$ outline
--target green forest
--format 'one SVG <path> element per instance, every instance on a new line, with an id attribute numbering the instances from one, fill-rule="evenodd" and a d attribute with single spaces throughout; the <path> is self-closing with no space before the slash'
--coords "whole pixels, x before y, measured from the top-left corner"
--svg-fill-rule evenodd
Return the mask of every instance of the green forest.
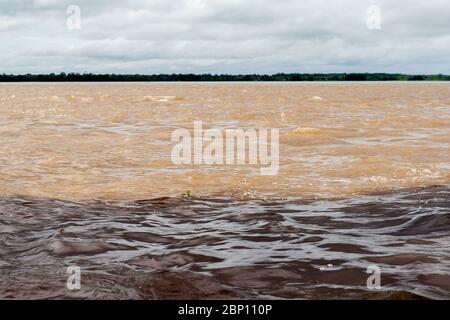
<path id="1" fill-rule="evenodd" d="M 271 75 L 251 74 L 239 75 L 227 74 L 154 74 L 150 75 L 140 74 L 117 74 L 67 73 L 51 74 L 25 74 L 21 75 L 5 74 L 0 74 L 0 82 L 100 82 L 115 82 L 140 81 L 155 82 L 170 81 L 175 82 L 200 81 L 450 81 L 450 75 L 416 75 L 381 73 L 339 73 L 319 74 L 297 73 L 279 73 Z"/>

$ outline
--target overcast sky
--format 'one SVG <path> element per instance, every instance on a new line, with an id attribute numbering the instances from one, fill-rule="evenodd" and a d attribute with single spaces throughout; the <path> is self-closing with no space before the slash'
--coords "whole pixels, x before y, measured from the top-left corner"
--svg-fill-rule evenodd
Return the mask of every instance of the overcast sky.
<path id="1" fill-rule="evenodd" d="M 63 72 L 124 73 L 265 73 L 288 72 L 365 72 L 450 73 L 450 0 L 220 0 L 0 0 L 0 73 L 40 73 Z M 72 16 L 66 12 L 69 5 L 77 5 L 81 11 L 81 29 L 70 30 L 66 25 L 74 26 Z M 377 10 L 367 9 L 375 4 L 380 9 L 379 20 Z"/>

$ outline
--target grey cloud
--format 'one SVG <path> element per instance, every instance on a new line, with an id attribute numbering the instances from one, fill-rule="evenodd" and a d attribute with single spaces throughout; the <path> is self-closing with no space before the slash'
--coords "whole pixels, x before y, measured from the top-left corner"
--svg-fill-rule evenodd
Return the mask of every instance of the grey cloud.
<path id="1" fill-rule="evenodd" d="M 0 0 L 0 73 L 75 72 L 122 72 L 137 73 L 206 72 L 223 73 L 322 72 L 395 72 L 420 73 L 450 73 L 450 4 L 445 0 L 413 1 L 308 0 L 304 1 L 292 0 L 271 1 L 267 0 L 131 0 L 127 1 L 111 0 L 19 0 L 15 2 Z M 66 27 L 66 7 L 73 4 L 80 6 L 82 15 L 82 30 L 69 31 Z M 382 30 L 368 30 L 365 23 L 367 6 L 377 4 L 381 7 Z"/>

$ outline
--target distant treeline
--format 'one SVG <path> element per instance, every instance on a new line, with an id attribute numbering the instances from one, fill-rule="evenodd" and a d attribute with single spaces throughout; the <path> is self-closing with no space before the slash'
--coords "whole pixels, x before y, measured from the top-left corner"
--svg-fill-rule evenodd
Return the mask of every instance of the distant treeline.
<path id="1" fill-rule="evenodd" d="M 82 74 L 76 73 L 62 73 L 56 74 L 52 73 L 50 74 L 26 74 L 22 75 L 0 74 L 0 82 L 90 82 L 110 82 L 145 81 L 154 82 L 171 81 L 175 82 L 198 81 L 450 81 L 450 75 L 415 75 L 380 73 L 342 73 L 320 74 L 288 73 L 279 73 L 271 75 L 249 74 L 243 75 L 221 74 L 157 74 L 153 75 L 131 74 L 98 74 L 86 73 Z"/>

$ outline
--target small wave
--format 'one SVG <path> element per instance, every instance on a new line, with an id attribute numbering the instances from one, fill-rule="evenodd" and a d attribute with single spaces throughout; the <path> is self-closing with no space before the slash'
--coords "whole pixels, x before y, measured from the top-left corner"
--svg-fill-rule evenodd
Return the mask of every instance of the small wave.
<path id="1" fill-rule="evenodd" d="M 73 95 L 68 95 L 67 97 L 66 95 L 66 100 L 70 102 L 76 102 L 81 100 L 81 98 L 77 96 Z"/>
<path id="2" fill-rule="evenodd" d="M 310 135 L 311 134 L 323 134 L 325 133 L 324 130 L 318 128 L 308 127 L 299 127 L 291 131 L 293 132 L 291 133 L 299 135 L 304 134 Z"/>
<path id="3" fill-rule="evenodd" d="M 183 99 L 181 97 L 173 96 L 154 96 L 148 95 L 150 96 L 144 96 L 142 99 L 142 101 L 147 102 L 165 102 L 172 101 L 172 100 L 179 101 Z"/>

